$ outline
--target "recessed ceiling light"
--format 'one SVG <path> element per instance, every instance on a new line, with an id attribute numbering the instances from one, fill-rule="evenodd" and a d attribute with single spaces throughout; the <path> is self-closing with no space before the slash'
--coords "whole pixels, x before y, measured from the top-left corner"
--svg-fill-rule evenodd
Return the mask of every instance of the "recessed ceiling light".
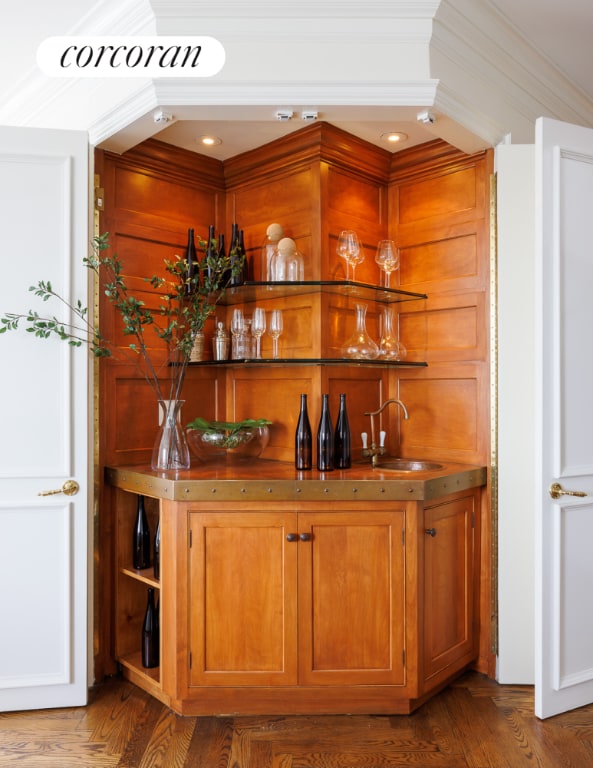
<path id="1" fill-rule="evenodd" d="M 381 140 L 391 144 L 398 143 L 405 141 L 408 137 L 407 133 L 392 131 L 381 134 Z"/>
<path id="2" fill-rule="evenodd" d="M 197 137 L 196 141 L 201 144 L 205 146 L 212 146 L 219 145 L 223 142 L 220 138 L 212 135 L 202 135 Z"/>

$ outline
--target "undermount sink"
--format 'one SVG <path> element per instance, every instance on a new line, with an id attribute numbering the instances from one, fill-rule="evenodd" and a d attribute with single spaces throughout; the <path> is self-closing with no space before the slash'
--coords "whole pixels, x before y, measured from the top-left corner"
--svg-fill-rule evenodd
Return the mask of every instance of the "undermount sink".
<path id="1" fill-rule="evenodd" d="M 401 458 L 399 459 L 393 459 L 379 462 L 376 466 L 375 469 L 403 472 L 409 472 L 426 471 L 442 469 L 443 465 L 436 462 Z"/>

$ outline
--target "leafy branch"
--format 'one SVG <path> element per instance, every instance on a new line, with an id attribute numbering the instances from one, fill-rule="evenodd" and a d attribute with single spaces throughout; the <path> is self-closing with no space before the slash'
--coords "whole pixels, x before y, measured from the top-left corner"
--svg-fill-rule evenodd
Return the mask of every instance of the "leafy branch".
<path id="1" fill-rule="evenodd" d="M 56 337 L 72 346 L 79 347 L 86 343 L 94 357 L 118 357 L 122 352 L 127 360 L 133 360 L 159 400 L 164 399 L 159 373 L 151 359 L 145 333 L 148 328 L 166 345 L 166 364 L 172 364 L 172 374 L 168 399 L 179 399 L 192 349 L 198 332 L 202 330 L 207 319 L 224 295 L 227 285 L 241 270 L 243 262 L 231 253 L 226 257 L 218 258 L 215 247 L 207 248 L 205 257 L 190 269 L 186 260 L 177 256 L 172 260 L 165 260 L 165 277 L 156 275 L 145 279 L 160 297 L 159 309 L 154 311 L 146 306 L 144 302 L 130 293 L 125 281 L 122 262 L 116 254 L 109 255 L 108 232 L 92 239 L 92 253 L 82 261 L 95 275 L 108 299 L 120 315 L 124 335 L 132 338 L 125 352 L 112 341 L 105 338 L 89 318 L 87 307 L 79 300 L 74 305 L 57 293 L 49 280 L 42 280 L 28 289 L 43 301 L 56 300 L 67 312 L 72 320 L 60 319 L 54 315 L 43 316 L 33 309 L 24 314 L 8 313 L 0 318 L 0 334 L 17 329 L 23 324 L 26 331 L 40 338 Z M 215 242 L 209 244 L 199 240 L 200 249 L 205 250 L 208 245 L 215 246 Z M 161 317 L 161 325 L 155 320 Z"/>

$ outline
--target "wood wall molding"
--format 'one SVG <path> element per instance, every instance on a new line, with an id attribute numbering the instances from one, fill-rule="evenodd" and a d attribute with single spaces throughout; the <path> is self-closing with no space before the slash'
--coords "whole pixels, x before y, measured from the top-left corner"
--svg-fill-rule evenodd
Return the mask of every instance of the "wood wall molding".
<path id="1" fill-rule="evenodd" d="M 234 187 L 249 183 L 256 177 L 260 182 L 263 176 L 272 176 L 281 171 L 284 174 L 293 169 L 316 162 L 322 162 L 339 167 L 351 174 L 356 174 L 379 184 L 386 184 L 388 179 L 388 163 L 392 153 L 373 146 L 362 140 L 325 122 L 321 121 L 306 127 L 285 137 L 271 142 L 255 150 L 241 154 L 224 162 L 224 173 L 228 187 Z"/>
<path id="2" fill-rule="evenodd" d="M 463 165 L 474 164 L 476 157 L 483 156 L 485 152 L 469 155 L 444 141 L 437 139 L 394 153 L 391 157 L 389 173 L 389 184 L 400 182 L 431 174 L 438 174 L 444 169 L 451 171 L 455 170 Z"/>
<path id="3" fill-rule="evenodd" d="M 106 151 L 105 156 L 111 158 L 113 165 L 157 177 L 164 177 L 171 181 L 186 185 L 193 185 L 210 190 L 224 191 L 225 187 L 224 171 L 222 162 L 204 155 L 190 152 L 155 139 L 149 139 L 120 156 Z"/>

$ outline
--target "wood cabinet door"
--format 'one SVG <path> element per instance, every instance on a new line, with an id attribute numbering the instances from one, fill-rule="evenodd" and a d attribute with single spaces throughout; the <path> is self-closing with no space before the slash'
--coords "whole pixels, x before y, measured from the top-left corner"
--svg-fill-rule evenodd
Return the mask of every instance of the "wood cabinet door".
<path id="1" fill-rule="evenodd" d="M 405 550 L 403 538 L 404 508 L 392 511 L 299 512 L 299 680 L 301 684 L 355 685 L 376 684 L 405 684 L 404 646 L 405 628 Z"/>
<path id="2" fill-rule="evenodd" d="M 288 540 L 296 531 L 296 515 L 292 512 L 215 512 L 193 513 L 189 514 L 190 536 L 189 610 L 190 636 L 190 685 L 294 685 L 297 681 L 296 650 L 297 628 L 296 624 L 297 542 Z"/>
<path id="3" fill-rule="evenodd" d="M 473 491 L 463 496 L 425 508 L 424 518 L 425 530 L 418 533 L 424 539 L 424 650 L 425 680 L 429 679 L 440 671 L 464 659 L 469 662 L 473 656 L 474 645 L 473 630 L 473 525 L 477 496 Z"/>

